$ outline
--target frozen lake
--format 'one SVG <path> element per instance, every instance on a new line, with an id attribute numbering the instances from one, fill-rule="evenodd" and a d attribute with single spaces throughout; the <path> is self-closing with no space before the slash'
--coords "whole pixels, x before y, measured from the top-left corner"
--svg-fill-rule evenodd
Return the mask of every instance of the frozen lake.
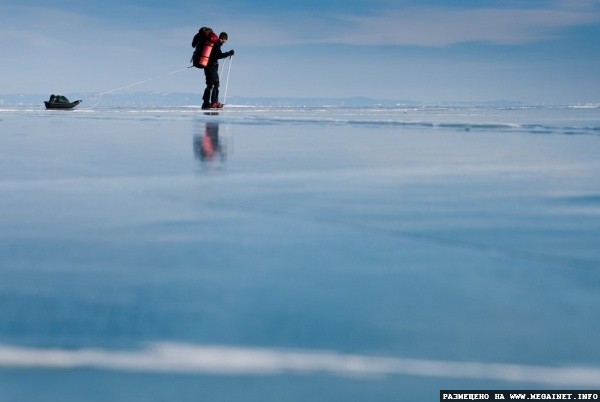
<path id="1" fill-rule="evenodd" d="M 236 108 L 212 114 L 193 108 L 76 110 L 71 112 L 18 108 L 0 108 L 0 401 L 292 401 L 438 401 L 439 389 L 600 388 L 600 108 L 413 108 L 379 109 L 321 108 Z"/>

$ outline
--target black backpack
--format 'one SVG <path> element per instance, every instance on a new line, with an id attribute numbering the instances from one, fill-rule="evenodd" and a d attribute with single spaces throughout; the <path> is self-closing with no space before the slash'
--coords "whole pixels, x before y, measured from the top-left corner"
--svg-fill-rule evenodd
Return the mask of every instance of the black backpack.
<path id="1" fill-rule="evenodd" d="M 200 56 L 209 34 L 213 32 L 212 28 L 205 27 L 201 27 L 198 32 L 193 38 L 191 45 L 195 48 L 195 50 L 190 61 L 192 62 L 193 66 L 202 69 L 205 67 L 199 64 Z"/>
<path id="2" fill-rule="evenodd" d="M 193 66 L 199 68 L 204 68 L 200 64 L 200 53 L 202 50 L 202 48 L 198 49 L 198 45 L 202 45 L 206 39 L 206 35 L 204 33 L 205 28 L 201 28 L 195 36 L 194 34 L 194 39 L 192 39 L 192 46 L 195 50 L 191 60 Z"/>
<path id="3" fill-rule="evenodd" d="M 206 34 L 204 33 L 206 29 L 205 26 L 198 31 L 193 38 L 191 46 L 195 48 L 199 45 L 197 44 L 201 43 L 206 38 Z"/>

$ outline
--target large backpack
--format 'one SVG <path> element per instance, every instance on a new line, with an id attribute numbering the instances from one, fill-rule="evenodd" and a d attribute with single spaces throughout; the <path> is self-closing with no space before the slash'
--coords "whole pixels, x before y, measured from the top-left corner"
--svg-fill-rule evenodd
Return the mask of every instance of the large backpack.
<path id="1" fill-rule="evenodd" d="M 212 50 L 213 45 L 218 41 L 218 37 L 211 28 L 206 27 L 202 27 L 194 37 L 192 41 L 192 45 L 195 49 L 191 59 L 193 66 L 202 69 L 207 66 L 209 57 Z"/>

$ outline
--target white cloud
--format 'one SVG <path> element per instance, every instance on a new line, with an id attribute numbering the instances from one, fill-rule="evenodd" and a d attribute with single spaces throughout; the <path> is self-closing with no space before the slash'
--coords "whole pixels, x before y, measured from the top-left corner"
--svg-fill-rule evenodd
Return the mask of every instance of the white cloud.
<path id="1" fill-rule="evenodd" d="M 484 8 L 466 9 L 435 7 L 427 8 L 380 9 L 368 14 L 329 14 L 306 11 L 291 13 L 228 15 L 214 14 L 209 18 L 215 29 L 226 29 L 237 45 L 269 46 L 303 44 L 392 45 L 405 45 L 434 47 L 470 42 L 482 42 L 496 44 L 520 44 L 558 37 L 566 29 L 600 21 L 596 8 L 587 1 L 556 0 L 545 8 Z M 126 44 L 136 32 L 121 29 L 114 30 L 109 27 L 110 22 L 88 15 L 75 13 L 53 8 L 12 6 L 4 10 L 10 18 L 0 30 L 5 40 L 0 41 L 34 48 L 47 48 L 53 46 L 52 40 L 60 40 L 70 44 L 87 42 L 97 46 L 108 41 L 120 40 Z M 163 27 L 149 32 L 140 32 L 140 45 L 151 42 L 156 46 L 161 45 L 180 46 L 183 39 L 187 43 L 198 27 Z"/>
<path id="2" fill-rule="evenodd" d="M 341 14 L 306 13 L 290 15 L 245 15 L 240 21 L 227 21 L 228 25 L 236 27 L 236 31 L 242 33 L 236 39 L 239 43 L 260 45 L 307 44 L 325 43 L 330 44 L 365 45 L 405 45 L 435 47 L 471 42 L 482 42 L 496 44 L 520 44 L 555 38 L 563 33 L 565 29 L 599 22 L 600 18 L 593 5 L 580 3 L 572 4 L 567 0 L 553 3 L 553 7 L 524 9 L 520 8 L 487 8 L 465 9 L 434 7 L 379 10 L 369 14 Z"/>
<path id="3" fill-rule="evenodd" d="M 559 35 L 563 29 L 595 22 L 599 19 L 595 15 L 584 11 L 554 10 L 490 9 L 479 9 L 461 10 L 436 8 L 438 9 L 411 9 L 403 11 L 395 11 L 372 16 L 346 16 L 344 19 L 353 24 L 352 31 L 337 32 L 322 39 L 327 42 L 359 45 L 378 44 L 428 46 L 442 46 L 470 42 L 485 42 L 497 44 L 519 44 L 554 38 Z"/>
<path id="4" fill-rule="evenodd" d="M 0 345 L 0 367 L 11 369 L 18 368 L 68 369 L 83 368 L 92 368 L 118 371 L 228 375 L 249 375 L 312 374 L 327 373 L 333 375 L 360 377 L 366 378 L 396 375 L 451 378 L 473 380 L 481 379 L 498 381 L 521 382 L 568 386 L 600 386 L 600 369 L 588 367 L 551 367 L 473 362 L 462 362 L 343 354 L 327 351 L 313 351 L 225 346 L 213 346 L 170 343 L 156 343 L 145 349 L 125 351 L 115 351 L 100 349 L 69 350 L 65 349 L 39 349 Z"/>

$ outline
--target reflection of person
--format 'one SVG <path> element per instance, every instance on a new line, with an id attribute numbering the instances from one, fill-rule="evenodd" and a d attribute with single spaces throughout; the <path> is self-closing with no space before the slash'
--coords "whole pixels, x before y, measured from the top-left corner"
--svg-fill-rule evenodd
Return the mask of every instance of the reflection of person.
<path id="1" fill-rule="evenodd" d="M 226 153 L 219 140 L 219 125 L 215 122 L 206 122 L 205 131 L 204 135 L 200 136 L 199 135 L 194 138 L 194 153 L 201 161 L 205 162 L 214 160 L 218 157 L 224 159 Z"/>
<path id="2" fill-rule="evenodd" d="M 202 109 L 209 109 L 222 108 L 223 104 L 219 103 L 218 99 L 219 93 L 219 76 L 218 71 L 219 65 L 218 60 L 224 58 L 234 55 L 234 49 L 227 52 L 222 52 L 221 47 L 228 39 L 228 35 L 226 32 L 222 32 L 219 36 L 219 40 L 213 47 L 208 64 L 204 69 L 206 80 L 206 88 L 203 97 L 203 102 Z"/>

